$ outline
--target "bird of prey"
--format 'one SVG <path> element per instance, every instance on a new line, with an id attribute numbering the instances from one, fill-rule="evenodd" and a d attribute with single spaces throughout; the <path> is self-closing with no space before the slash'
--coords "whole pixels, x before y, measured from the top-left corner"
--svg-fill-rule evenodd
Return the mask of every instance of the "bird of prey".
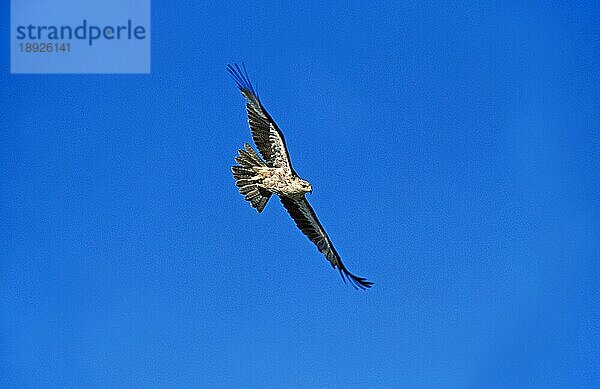
<path id="1" fill-rule="evenodd" d="M 317 247 L 334 268 L 337 268 L 344 282 L 348 279 L 354 288 L 364 289 L 372 287 L 372 283 L 364 278 L 356 276 L 348 271 L 305 196 L 306 193 L 312 193 L 312 187 L 310 183 L 300 178 L 291 165 L 290 158 L 282 132 L 262 104 L 250 81 L 245 66 L 234 65 L 227 65 L 227 70 L 235 81 L 245 99 L 249 125 L 254 142 L 263 158 L 262 159 L 249 144 L 245 143 L 244 148 L 239 150 L 235 160 L 239 165 L 232 166 L 232 171 L 239 191 L 259 213 L 262 212 L 272 194 L 278 195 L 280 200 L 299 228 Z"/>

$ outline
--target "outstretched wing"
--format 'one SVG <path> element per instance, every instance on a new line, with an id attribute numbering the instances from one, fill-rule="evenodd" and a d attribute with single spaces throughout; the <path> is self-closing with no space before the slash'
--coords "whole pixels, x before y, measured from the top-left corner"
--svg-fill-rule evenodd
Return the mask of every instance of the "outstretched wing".
<path id="1" fill-rule="evenodd" d="M 246 100 L 246 106 L 249 124 L 252 134 L 254 142 L 263 157 L 267 162 L 269 166 L 276 167 L 281 167 L 293 171 L 283 135 L 274 121 L 262 105 L 249 79 L 244 65 L 230 64 L 226 68 L 236 82 L 242 94 Z"/>
<path id="2" fill-rule="evenodd" d="M 298 198 L 280 197 L 282 203 L 294 220 L 297 225 L 304 234 L 313 242 L 334 268 L 338 269 L 343 280 L 349 279 L 354 287 L 362 289 L 370 288 L 373 283 L 361 277 L 356 276 L 349 272 L 342 262 L 340 257 L 322 226 L 316 216 L 314 211 L 304 196 Z"/>

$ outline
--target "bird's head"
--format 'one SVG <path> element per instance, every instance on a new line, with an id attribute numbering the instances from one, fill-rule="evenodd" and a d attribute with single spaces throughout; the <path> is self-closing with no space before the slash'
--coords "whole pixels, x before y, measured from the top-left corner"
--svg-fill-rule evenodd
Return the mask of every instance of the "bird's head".
<path id="1" fill-rule="evenodd" d="M 312 195 L 312 186 L 309 182 L 305 180 L 300 180 L 302 189 L 305 193 L 311 193 Z"/>

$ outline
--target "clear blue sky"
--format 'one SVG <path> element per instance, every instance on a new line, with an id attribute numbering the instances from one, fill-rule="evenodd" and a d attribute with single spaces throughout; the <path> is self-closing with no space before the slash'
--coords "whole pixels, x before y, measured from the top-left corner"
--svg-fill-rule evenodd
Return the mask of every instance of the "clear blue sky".
<path id="1" fill-rule="evenodd" d="M 286 5 L 233 2 L 214 8 L 192 1 L 154 1 L 152 5 L 152 73 L 148 75 L 9 75 L 8 2 L 1 2 L 0 70 L 0 386 L 8 388 L 77 387 L 253 387 L 563 388 L 600 386 L 600 226 L 598 169 L 600 161 L 600 7 L 592 2 L 540 5 L 499 2 L 481 5 L 415 1 L 392 5 Z M 337 274 L 295 226 L 278 201 L 271 200 L 262 215 L 257 214 L 237 192 L 229 169 L 237 149 L 250 139 L 242 98 L 224 69 L 227 63 L 244 61 L 266 107 L 284 131 L 296 171 L 314 185 L 311 202 L 350 270 L 375 282 L 373 289 L 360 293 L 343 284 Z"/>

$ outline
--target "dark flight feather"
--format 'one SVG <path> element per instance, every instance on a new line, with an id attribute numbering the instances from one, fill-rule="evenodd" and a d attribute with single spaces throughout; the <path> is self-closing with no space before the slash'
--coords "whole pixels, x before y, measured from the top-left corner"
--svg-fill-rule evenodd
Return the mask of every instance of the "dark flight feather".
<path id="1" fill-rule="evenodd" d="M 313 242 L 334 268 L 337 268 L 344 282 L 348 279 L 353 287 L 361 289 L 370 288 L 373 283 L 362 277 L 357 276 L 348 271 L 321 224 L 318 219 L 314 211 L 304 196 L 298 198 L 280 197 L 281 202 L 302 232 Z"/>

